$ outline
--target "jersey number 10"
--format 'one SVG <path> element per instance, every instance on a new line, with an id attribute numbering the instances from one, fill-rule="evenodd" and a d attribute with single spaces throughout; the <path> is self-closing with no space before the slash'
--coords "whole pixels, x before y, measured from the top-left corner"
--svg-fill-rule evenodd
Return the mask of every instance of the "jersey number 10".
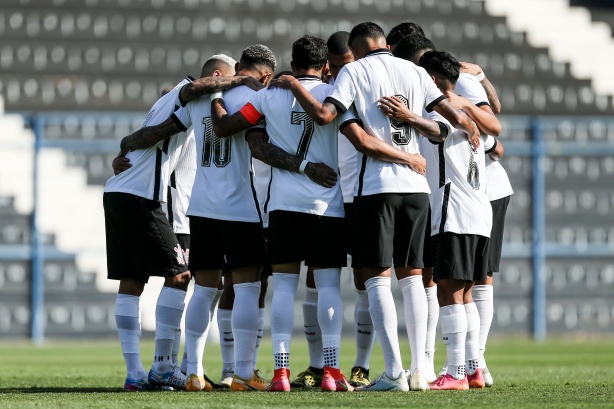
<path id="1" fill-rule="evenodd" d="M 205 117 L 202 122 L 204 126 L 204 139 L 202 155 L 201 166 L 207 167 L 211 167 L 212 157 L 213 155 L 213 162 L 216 167 L 224 167 L 231 161 L 231 148 L 232 138 L 219 138 L 214 134 L 213 129 L 212 121 L 210 117 Z"/>

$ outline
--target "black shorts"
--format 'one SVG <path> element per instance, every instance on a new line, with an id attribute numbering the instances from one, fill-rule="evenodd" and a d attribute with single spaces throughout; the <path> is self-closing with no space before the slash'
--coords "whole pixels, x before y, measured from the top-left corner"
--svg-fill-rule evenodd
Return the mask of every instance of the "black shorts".
<path id="1" fill-rule="evenodd" d="M 283 264 L 304 261 L 307 266 L 329 268 L 341 268 L 347 265 L 347 255 L 343 247 L 340 235 L 344 230 L 345 218 L 337 217 L 327 217 L 304 213 L 276 210 L 269 213 L 268 244 L 271 264 Z"/>
<path id="2" fill-rule="evenodd" d="M 488 248 L 489 239 L 483 236 L 464 234 L 458 234 L 447 232 L 432 236 L 432 243 L 434 251 L 434 258 L 433 277 L 435 282 L 441 279 L 452 279 L 466 281 L 485 281 L 486 277 Z"/>
<path id="3" fill-rule="evenodd" d="M 239 268 L 263 265 L 265 260 L 265 240 L 261 223 L 229 221 L 200 217 L 190 216 L 191 245 L 194 250 L 190 258 L 190 270 L 194 272 L 198 270 L 222 270 L 226 266 L 231 271 Z"/>
<path id="4" fill-rule="evenodd" d="M 352 246 L 352 267 L 356 268 L 373 267 L 388 268 L 393 266 L 423 268 L 423 259 L 425 232 L 429 208 L 429 199 L 427 193 L 412 193 L 398 194 L 380 194 L 356 197 L 354 202 L 355 206 L 355 213 Z"/>
<path id="5" fill-rule="evenodd" d="M 105 220 L 108 279 L 119 280 L 124 278 L 135 279 L 147 283 L 150 276 L 171 277 L 187 271 L 187 263 L 184 258 L 183 250 L 159 202 L 142 198 L 131 194 L 115 192 L 106 192 L 103 197 Z"/>
<path id="6" fill-rule="evenodd" d="M 487 270 L 490 273 L 499 271 L 501 257 L 503 238 L 505 220 L 506 212 L 512 195 L 496 200 L 490 202 L 491 204 L 493 216 L 493 221 L 490 239 Z"/>
<path id="7" fill-rule="evenodd" d="M 433 251 L 432 247 L 431 230 L 431 210 L 429 205 L 429 208 L 427 222 L 425 231 L 424 246 L 423 258 L 424 268 L 433 268 L 433 257 L 432 253 Z"/>
<path id="8" fill-rule="evenodd" d="M 353 225 L 354 219 L 354 203 L 344 203 L 344 207 L 345 215 L 344 219 L 345 223 L 345 227 L 342 233 L 343 237 L 342 236 L 344 250 L 346 254 L 351 255 Z"/>
<path id="9" fill-rule="evenodd" d="M 263 229 L 263 230 L 266 243 L 265 250 L 265 259 L 262 270 L 261 275 L 261 277 L 268 277 L 272 276 L 272 270 L 268 248 L 268 227 L 267 227 Z"/>

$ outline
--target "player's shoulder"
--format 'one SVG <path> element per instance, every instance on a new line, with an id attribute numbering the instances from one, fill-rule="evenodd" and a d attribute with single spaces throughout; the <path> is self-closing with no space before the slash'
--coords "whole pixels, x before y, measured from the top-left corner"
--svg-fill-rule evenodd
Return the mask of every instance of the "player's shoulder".
<path id="1" fill-rule="evenodd" d="M 228 90 L 224 92 L 224 101 L 231 100 L 241 100 L 249 98 L 257 92 L 249 87 L 244 85 L 239 85 Z"/>
<path id="2" fill-rule="evenodd" d="M 470 89 L 474 87 L 482 88 L 481 84 L 476 76 L 466 73 L 461 73 L 458 78 L 456 85 L 456 89 L 463 90 Z"/>

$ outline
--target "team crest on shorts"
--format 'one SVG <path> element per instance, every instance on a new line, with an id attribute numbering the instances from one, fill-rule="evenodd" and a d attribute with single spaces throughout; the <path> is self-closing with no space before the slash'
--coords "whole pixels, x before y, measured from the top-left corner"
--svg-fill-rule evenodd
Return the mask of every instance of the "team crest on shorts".
<path id="1" fill-rule="evenodd" d="M 179 244 L 177 244 L 177 245 L 174 249 L 177 255 L 177 261 L 179 265 L 185 265 L 186 263 L 185 253 Z"/>

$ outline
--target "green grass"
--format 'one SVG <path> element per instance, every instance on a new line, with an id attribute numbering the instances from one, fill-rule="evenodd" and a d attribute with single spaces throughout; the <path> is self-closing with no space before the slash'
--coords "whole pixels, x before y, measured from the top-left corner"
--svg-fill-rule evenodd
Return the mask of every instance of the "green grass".
<path id="1" fill-rule="evenodd" d="M 294 391 L 288 394 L 215 392 L 211 393 L 159 392 L 125 393 L 121 389 L 126 374 L 118 342 L 48 343 L 39 348 L 25 343 L 0 343 L 0 408 L 201 408 L 321 408 L 325 407 L 384 408 L 490 408 L 614 408 L 614 344 L 607 340 L 578 342 L 568 341 L 552 341 L 537 343 L 521 339 L 492 340 L 486 355 L 496 385 L 490 389 L 461 392 L 438 391 L 399 393 L 331 393 Z M 205 371 L 217 381 L 221 368 L 218 345 L 210 345 L 205 352 Z M 292 366 L 294 375 L 307 366 L 307 350 L 305 342 L 297 338 L 293 345 Z M 260 352 L 260 367 L 265 376 L 270 377 L 273 371 L 270 344 L 266 339 Z M 346 340 L 342 348 L 342 368 L 347 373 L 353 363 L 354 343 Z M 379 347 L 376 343 L 370 371 L 375 376 L 384 369 Z M 153 354 L 152 342 L 145 342 L 143 346 L 143 359 L 146 369 Z M 444 359 L 444 349 L 439 348 L 436 361 L 440 366 Z M 409 348 L 404 344 L 404 365 L 409 366 Z"/>

